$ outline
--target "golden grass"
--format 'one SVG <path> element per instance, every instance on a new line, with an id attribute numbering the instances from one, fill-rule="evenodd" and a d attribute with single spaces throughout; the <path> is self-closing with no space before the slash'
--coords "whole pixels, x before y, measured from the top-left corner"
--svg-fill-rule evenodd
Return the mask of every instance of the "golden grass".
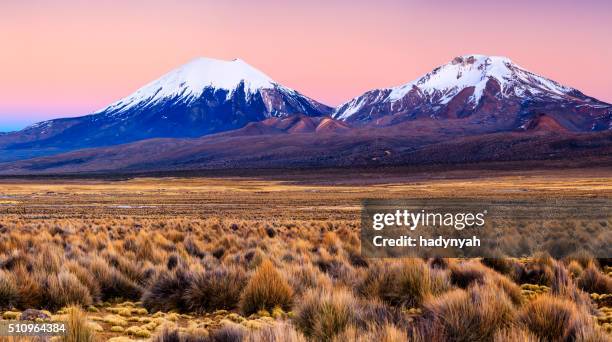
<path id="1" fill-rule="evenodd" d="M 57 317 L 72 314 L 62 308 L 75 304 L 88 309 L 89 321 L 94 320 L 104 331 L 82 328 L 74 338 L 152 338 L 158 341 L 190 340 L 198 341 L 239 336 L 247 341 L 362 340 L 401 341 L 442 341 L 450 337 L 463 341 L 478 334 L 489 340 L 531 339 L 548 329 L 547 338 L 597 337 L 608 322 L 606 316 L 598 320 L 588 318 L 603 312 L 610 276 L 606 265 L 591 264 L 592 258 L 558 261 L 544 256 L 523 260 L 460 260 L 454 259 L 371 260 L 360 257 L 359 210 L 363 198 L 403 198 L 439 196 L 491 197 L 522 196 L 612 196 L 612 177 L 582 177 L 571 172 L 566 175 L 517 175 L 465 180 L 443 180 L 378 184 L 332 186 L 245 179 L 139 179 L 117 182 L 95 181 L 0 181 L 0 197 L 19 203 L 0 203 L 0 310 L 17 314 L 26 309 L 50 309 Z M 570 326 L 562 329 L 542 327 L 545 321 L 552 319 L 549 306 L 538 304 L 551 296 L 571 313 Z M 585 305 L 581 289 L 601 292 Z M 74 326 L 92 328 L 76 316 Z"/>

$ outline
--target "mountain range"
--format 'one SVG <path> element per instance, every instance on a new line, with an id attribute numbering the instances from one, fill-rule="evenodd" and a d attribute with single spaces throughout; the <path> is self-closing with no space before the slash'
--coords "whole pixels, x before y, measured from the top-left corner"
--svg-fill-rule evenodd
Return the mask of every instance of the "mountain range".
<path id="1" fill-rule="evenodd" d="M 198 58 L 166 74 L 128 96 L 86 116 L 41 122 L 20 131 L 0 135 L 0 174 L 88 172 L 114 172 L 244 168 L 342 167 L 380 165 L 398 165 L 559 159 L 582 157 L 608 163 L 612 150 L 612 106 L 573 89 L 526 70 L 505 57 L 468 55 L 459 57 L 413 81 L 397 87 L 370 90 L 333 109 L 277 82 L 242 60 L 223 61 L 207 58 Z"/>
<path id="2" fill-rule="evenodd" d="M 497 131 L 524 129 L 528 127 L 531 121 L 542 115 L 547 115 L 567 129 L 573 131 L 598 131 L 611 129 L 611 105 L 585 95 L 579 91 L 533 73 L 526 70 L 504 57 L 473 55 L 454 58 L 450 63 L 436 68 L 419 79 L 394 88 L 372 90 L 341 105 L 335 111 L 332 117 L 349 122 L 361 124 L 390 125 L 404 121 L 422 118 L 445 119 L 457 119 L 466 118 L 481 125 L 494 125 Z"/>

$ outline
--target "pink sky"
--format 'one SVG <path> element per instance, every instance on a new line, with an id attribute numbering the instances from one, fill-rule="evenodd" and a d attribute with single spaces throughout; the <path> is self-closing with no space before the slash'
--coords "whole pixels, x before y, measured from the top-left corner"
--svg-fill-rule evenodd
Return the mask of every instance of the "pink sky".
<path id="1" fill-rule="evenodd" d="M 605 1 L 527 1 L 516 1 L 512 4 L 495 4 L 491 1 L 470 1 L 460 5 L 453 1 L 402 1 L 210 1 L 143 1 L 95 3 L 91 1 L 42 1 L 25 0 L 0 3 L 0 130 L 13 129 L 48 118 L 87 114 L 131 93 L 139 87 L 198 55 L 223 59 L 241 58 L 283 84 L 330 105 L 336 105 L 369 89 L 399 85 L 412 80 L 459 55 L 474 53 L 506 56 L 528 69 L 605 101 L 612 102 L 612 5 Z"/>

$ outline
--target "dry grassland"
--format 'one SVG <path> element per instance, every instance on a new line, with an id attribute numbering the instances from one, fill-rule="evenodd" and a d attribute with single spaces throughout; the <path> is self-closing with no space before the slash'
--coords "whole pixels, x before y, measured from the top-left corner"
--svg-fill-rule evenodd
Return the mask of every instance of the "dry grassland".
<path id="1" fill-rule="evenodd" d="M 575 172 L 512 174 L 471 179 L 393 180 L 371 184 L 343 181 L 338 185 L 239 178 L 143 178 L 120 181 L 84 180 L 0 180 L 0 311 L 3 319 L 57 320 L 70 322 L 72 333 L 63 340 L 74 341 L 152 339 L 156 341 L 572 341 L 610 341 L 612 334 L 612 270 L 608 260 L 598 260 L 584 254 L 558 261 L 543 254 L 521 259 L 431 259 L 377 260 L 360 257 L 359 216 L 363 198 L 402 199 L 424 197 L 473 197 L 478 198 L 537 197 L 612 197 L 612 176 L 607 172 Z"/>

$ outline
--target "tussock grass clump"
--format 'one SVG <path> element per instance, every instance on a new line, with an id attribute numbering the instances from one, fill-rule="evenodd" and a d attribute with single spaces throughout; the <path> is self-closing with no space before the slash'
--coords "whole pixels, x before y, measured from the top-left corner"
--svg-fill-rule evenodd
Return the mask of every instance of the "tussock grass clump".
<path id="1" fill-rule="evenodd" d="M 518 317 L 518 322 L 527 328 L 534 334 L 546 341 L 558 341 L 575 340 L 575 332 L 581 330 L 581 327 L 585 321 L 585 313 L 581 312 L 575 304 L 569 300 L 557 297 L 545 295 L 541 296 L 524 306 L 520 311 Z"/>
<path id="2" fill-rule="evenodd" d="M 74 261 L 69 261 L 65 266 L 72 274 L 76 276 L 81 283 L 86 286 L 94 302 L 100 301 L 101 296 L 100 287 L 98 282 L 90 271 L 76 262 Z"/>
<path id="3" fill-rule="evenodd" d="M 576 341 L 593 342 L 609 342 L 611 339 L 609 334 L 608 334 L 602 329 L 594 323 L 594 321 L 591 316 L 582 314 L 574 317 L 568 330 L 568 336 L 570 336 L 570 340 Z"/>
<path id="4" fill-rule="evenodd" d="M 597 267 L 592 263 L 580 274 L 576 281 L 576 285 L 581 289 L 587 292 L 592 293 L 612 293 L 612 278 L 609 277 L 601 273 Z"/>
<path id="5" fill-rule="evenodd" d="M 35 259 L 35 263 L 38 269 L 42 269 L 49 273 L 53 273 L 56 274 L 60 272 L 61 267 L 63 260 L 63 256 L 61 252 L 59 247 L 47 244 L 45 244 L 40 247 L 39 253 Z"/>
<path id="6" fill-rule="evenodd" d="M 19 296 L 17 307 L 22 309 L 35 308 L 40 308 L 44 306 L 47 288 L 45 284 L 47 275 L 40 271 L 30 272 L 23 266 L 19 266 L 13 270 L 14 279 L 17 285 Z"/>
<path id="7" fill-rule="evenodd" d="M 220 309 L 226 309 L 230 310 L 236 308 L 239 304 L 241 293 L 246 284 L 247 279 L 243 270 L 235 266 L 229 267 L 221 267 L 215 269 L 197 273 L 193 277 L 191 283 L 187 289 L 185 295 L 185 300 L 189 305 L 190 310 L 200 313 L 208 312 Z"/>
<path id="8" fill-rule="evenodd" d="M 57 310 L 69 305 L 74 305 L 87 306 L 93 303 L 91 296 L 87 288 L 72 274 L 66 271 L 62 271 L 57 275 L 50 274 L 47 279 L 46 285 L 47 291 L 45 298 L 45 306 L 51 310 Z"/>
<path id="9" fill-rule="evenodd" d="M 372 341 L 387 342 L 407 342 L 409 341 L 407 332 L 391 324 L 387 324 L 380 326 L 374 324 L 369 326 L 364 330 L 354 326 L 350 326 L 347 328 L 340 334 L 333 339 L 334 342 L 342 342 L 346 341 L 357 342 L 368 342 Z"/>
<path id="10" fill-rule="evenodd" d="M 182 269 L 176 269 L 171 271 L 165 270 L 158 273 L 152 281 L 151 285 L 146 289 L 141 299 L 145 308 L 151 312 L 161 311 L 166 312 L 173 310 L 182 311 L 188 311 L 189 305 L 184 296 L 184 290 L 190 286 L 192 279 L 192 275 L 188 270 Z"/>
<path id="11" fill-rule="evenodd" d="M 173 254 L 169 256 L 166 263 L 166 266 L 168 270 L 171 270 L 177 267 L 179 262 L 179 257 L 175 254 Z"/>
<path id="12" fill-rule="evenodd" d="M 182 332 L 177 329 L 170 329 L 169 327 L 165 327 L 150 340 L 153 342 L 212 342 L 208 335 L 199 335 L 192 333 L 186 332 Z"/>
<path id="13" fill-rule="evenodd" d="M 316 288 L 331 287 L 331 281 L 329 277 L 323 273 L 316 267 L 310 264 L 299 267 L 290 269 L 288 280 L 297 294 L 303 294 L 307 289 Z"/>
<path id="14" fill-rule="evenodd" d="M 69 312 L 67 322 L 67 334 L 61 336 L 60 341 L 67 342 L 91 342 L 96 341 L 95 333 L 92 329 L 88 324 L 86 316 L 84 312 L 77 306 L 73 306 L 69 308 Z"/>
<path id="15" fill-rule="evenodd" d="M 595 259 L 591 253 L 587 251 L 581 250 L 582 251 L 578 251 L 571 254 L 567 257 L 565 259 L 568 263 L 574 262 L 578 263 L 582 268 L 586 268 L 590 266 L 588 265 L 595 264 L 596 267 L 597 265 L 597 259 Z"/>
<path id="16" fill-rule="evenodd" d="M 204 249 L 201 245 L 193 236 L 189 235 L 184 238 L 183 243 L 185 249 L 188 254 L 195 257 L 199 258 L 203 258 L 207 255 Z"/>
<path id="17" fill-rule="evenodd" d="M 573 260 L 568 263 L 567 268 L 571 275 L 574 279 L 579 277 L 582 273 L 584 269 L 581 265 L 581 264 L 574 260 Z"/>
<path id="18" fill-rule="evenodd" d="M 294 319 L 295 323 L 304 334 L 314 340 L 321 341 L 330 341 L 338 334 L 349 326 L 357 323 L 358 308 L 357 301 L 351 293 L 346 290 L 338 289 L 331 291 L 325 291 L 310 290 L 303 296 L 297 309 L 296 317 Z"/>
<path id="19" fill-rule="evenodd" d="M 359 293 L 366 297 L 371 297 L 378 298 L 390 305 L 400 307 L 416 307 L 421 305 L 427 298 L 433 294 L 438 294 L 446 291 L 450 287 L 446 273 L 440 270 L 431 270 L 428 265 L 418 258 L 410 258 L 394 264 L 386 264 L 374 265 L 370 267 L 364 281 L 360 285 L 358 289 Z"/>
<path id="20" fill-rule="evenodd" d="M 494 336 L 493 341 L 496 342 L 542 342 L 539 338 L 528 330 L 517 326 L 513 326 L 513 327 L 505 329 L 499 330 Z"/>
<path id="21" fill-rule="evenodd" d="M 531 260 L 525 265 L 519 269 L 516 278 L 520 283 L 526 283 L 551 286 L 555 278 L 554 267 L 554 261 L 549 255 L 541 255 Z"/>
<path id="22" fill-rule="evenodd" d="M 450 265 L 450 279 L 452 284 L 464 289 L 465 289 L 472 285 L 477 284 L 483 284 L 485 281 L 486 275 L 490 272 L 485 266 L 480 263 L 476 261 L 466 262 L 454 263 Z"/>
<path id="23" fill-rule="evenodd" d="M 505 293 L 515 306 L 519 306 L 525 301 L 522 295 L 522 291 L 520 287 L 515 283 L 506 277 L 500 275 L 494 277 L 490 281 L 492 286 L 496 286 Z"/>
<path id="24" fill-rule="evenodd" d="M 18 302 L 19 298 L 19 293 L 16 282 L 14 277 L 11 273 L 0 270 L 0 309 L 10 309 L 16 306 Z"/>
<path id="25" fill-rule="evenodd" d="M 103 259 L 99 257 L 94 257 L 89 263 L 85 265 L 91 272 L 94 278 L 98 280 L 102 296 L 102 300 L 108 300 L 116 298 L 122 298 L 132 300 L 137 300 L 140 298 L 142 291 L 141 287 L 128 278 L 115 268 L 111 266 Z"/>
<path id="26" fill-rule="evenodd" d="M 214 342 L 239 342 L 244 341 L 246 333 L 247 333 L 247 329 L 242 326 L 238 324 L 227 324 L 219 329 L 212 332 L 209 337 L 209 341 Z"/>
<path id="27" fill-rule="evenodd" d="M 508 328 L 514 322 L 516 314 L 514 307 L 505 293 L 492 287 L 480 286 L 473 286 L 466 290 L 458 289 L 446 293 L 436 298 L 431 299 L 425 303 L 422 324 L 429 325 L 427 330 L 444 336 L 444 340 L 455 341 L 491 341 L 495 333 L 501 329 Z"/>
<path id="28" fill-rule="evenodd" d="M 389 306 L 377 299 L 372 300 L 358 300 L 356 304 L 359 310 L 355 313 L 357 322 L 361 328 L 365 328 L 371 325 L 382 326 L 386 325 L 407 326 L 409 322 L 402 308 Z"/>
<path id="29" fill-rule="evenodd" d="M 242 312 L 248 315 L 256 312 L 262 309 L 271 310 L 277 305 L 287 311 L 290 307 L 293 299 L 293 291 L 286 280 L 276 269 L 270 260 L 264 260 L 256 270 L 243 291 L 240 306 Z"/>
<path id="30" fill-rule="evenodd" d="M 279 322 L 271 326 L 267 326 L 257 330 L 252 330 L 245 336 L 244 341 L 247 342 L 259 342 L 263 341 L 268 342 L 307 342 L 307 338 L 292 325 L 284 322 Z"/>
<path id="31" fill-rule="evenodd" d="M 492 258 L 482 258 L 481 263 L 490 268 L 496 271 L 501 274 L 511 277 L 515 277 L 518 266 L 512 259 L 506 258 L 500 255 L 501 256 L 496 256 Z"/>
<path id="32" fill-rule="evenodd" d="M 147 279 L 146 270 L 144 263 L 130 252 L 124 255 L 120 256 L 115 253 L 108 253 L 104 256 L 110 266 L 117 270 L 123 276 L 133 282 L 137 284 L 144 284 Z"/>
<path id="33" fill-rule="evenodd" d="M 561 262 L 555 262 L 554 273 L 555 275 L 550 289 L 550 293 L 560 298 L 568 299 L 574 303 L 580 308 L 590 312 L 594 312 L 589 295 L 577 288 L 573 280 L 570 276 L 568 271 Z"/>
<path id="34" fill-rule="evenodd" d="M 32 262 L 31 258 L 23 253 L 19 252 L 13 252 L 5 258 L 0 263 L 0 268 L 7 270 L 12 270 L 17 267 L 32 268 Z"/>
<path id="35" fill-rule="evenodd" d="M 428 262 L 433 269 L 447 269 L 449 265 L 449 260 L 445 258 L 439 257 L 434 257 L 429 260 L 429 262 Z"/>

